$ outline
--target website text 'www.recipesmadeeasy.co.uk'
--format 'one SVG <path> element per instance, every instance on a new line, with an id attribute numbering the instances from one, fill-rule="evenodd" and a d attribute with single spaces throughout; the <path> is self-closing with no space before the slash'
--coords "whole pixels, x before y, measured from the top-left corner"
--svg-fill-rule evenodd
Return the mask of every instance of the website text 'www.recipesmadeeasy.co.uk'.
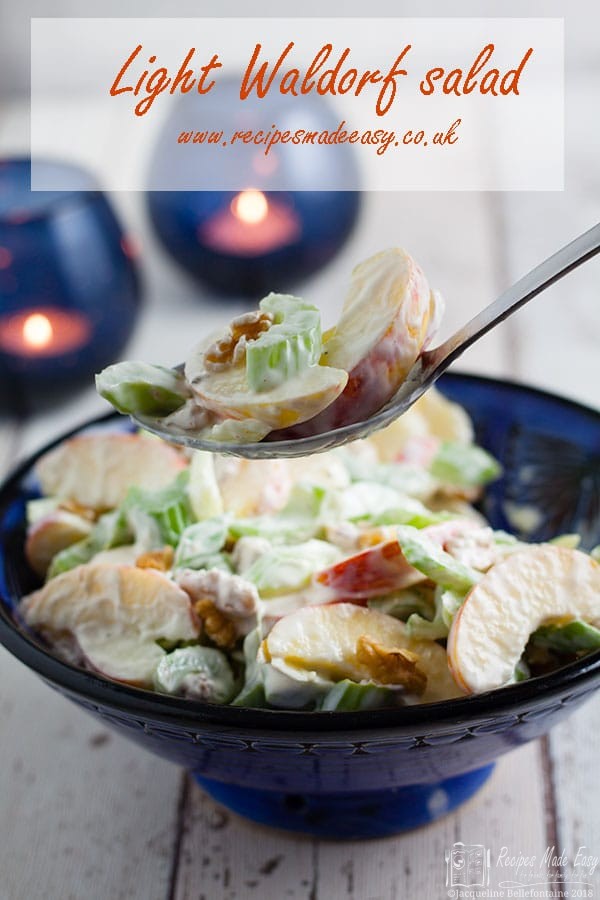
<path id="1" fill-rule="evenodd" d="M 387 152 L 389 148 L 399 148 L 411 146 L 432 147 L 453 146 L 459 139 L 460 117 L 438 131 L 428 132 L 419 128 L 402 128 L 397 131 L 379 128 L 359 130 L 350 130 L 345 121 L 341 121 L 335 129 L 318 131 L 305 129 L 281 130 L 273 123 L 270 129 L 250 129 L 234 131 L 228 134 L 221 130 L 211 130 L 206 128 L 183 130 L 177 134 L 177 143 L 182 144 L 217 145 L 225 148 L 241 144 L 259 147 L 266 157 L 276 145 L 309 146 L 321 145 L 334 146 L 344 144 L 359 144 L 373 147 L 377 155 L 381 156 Z"/>

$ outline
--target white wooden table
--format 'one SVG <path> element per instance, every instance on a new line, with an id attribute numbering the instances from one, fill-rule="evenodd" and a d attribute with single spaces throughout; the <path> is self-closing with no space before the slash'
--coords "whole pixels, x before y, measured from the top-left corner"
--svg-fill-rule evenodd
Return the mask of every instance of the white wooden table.
<path id="1" fill-rule="evenodd" d="M 600 856 L 600 784 L 597 774 L 600 698 L 591 701 L 546 738 L 505 756 L 485 788 L 465 807 L 432 826 L 397 838 L 367 842 L 326 842 L 270 831 L 231 815 L 207 798 L 185 773 L 110 732 L 47 687 L 6 652 L 0 650 L 0 900 L 117 900 L 122 897 L 137 900 L 389 900 L 393 898 L 445 898 L 445 854 L 456 841 L 486 845 L 494 860 L 505 845 L 512 854 L 542 856 L 548 846 L 563 850 L 572 862 L 579 847 Z M 366 198 L 362 219 L 350 243 L 332 265 L 301 288 L 333 317 L 341 302 L 340 289 L 352 263 L 393 242 L 407 245 L 448 300 L 445 332 L 457 326 L 531 265 L 597 220 L 600 194 L 598 118 L 569 120 L 567 193 L 527 195 L 477 194 L 374 195 Z M 594 262 L 555 287 L 469 351 L 459 368 L 526 381 L 596 406 L 598 400 L 600 319 L 598 296 L 600 263 Z M 238 308 L 233 304 L 220 311 L 175 269 L 146 231 L 138 197 L 114 198 L 124 220 L 142 239 L 148 301 L 128 356 L 175 363 L 195 333 Z M 5 470 L 49 438 L 104 408 L 91 389 L 75 400 L 22 423 L 0 419 L 0 470 Z M 0 150 L 23 149 L 27 115 L 20 108 L 0 111 Z M 583 75 L 570 78 L 569 90 L 581 109 L 597 109 L 594 82 Z M 600 866 L 589 881 L 600 898 Z"/>

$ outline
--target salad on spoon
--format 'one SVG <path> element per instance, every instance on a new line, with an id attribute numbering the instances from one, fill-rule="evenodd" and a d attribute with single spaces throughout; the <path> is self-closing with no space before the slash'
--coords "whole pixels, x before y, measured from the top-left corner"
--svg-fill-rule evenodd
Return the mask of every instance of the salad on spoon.
<path id="1" fill-rule="evenodd" d="M 421 353 L 430 344 L 442 316 L 443 302 L 439 293 L 431 290 L 423 271 L 405 250 L 394 248 L 377 254 L 355 267 L 340 320 L 332 330 L 322 333 L 320 311 L 312 304 L 295 296 L 273 293 L 261 300 L 256 310 L 236 317 L 222 332 L 203 341 L 191 351 L 184 365 L 175 369 L 138 362 L 125 362 L 110 366 L 96 377 L 97 391 L 119 411 L 131 416 L 143 427 L 191 447 L 235 451 L 241 445 L 267 441 L 278 444 L 328 432 L 368 418 L 384 406 L 402 384 Z M 268 455 L 278 455 L 274 443 Z"/>
<path id="2" fill-rule="evenodd" d="M 393 249 L 377 254 L 355 268 L 339 323 L 322 335 L 317 308 L 289 295 L 271 294 L 260 302 L 258 310 L 234 320 L 225 332 L 195 348 L 185 365 L 172 369 L 136 363 L 120 363 L 105 370 L 96 378 L 99 393 L 141 426 L 173 443 L 249 458 L 297 457 L 330 449 L 367 436 L 391 423 L 407 410 L 468 347 L 542 291 L 600 252 L 600 222 L 536 266 L 437 348 L 428 349 L 442 314 L 441 296 L 432 290 L 417 263 L 402 249 Z"/>

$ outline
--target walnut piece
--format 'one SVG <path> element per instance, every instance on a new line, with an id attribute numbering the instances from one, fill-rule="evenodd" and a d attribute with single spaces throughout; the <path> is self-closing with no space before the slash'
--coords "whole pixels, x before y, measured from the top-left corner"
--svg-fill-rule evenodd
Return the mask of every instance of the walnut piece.
<path id="1" fill-rule="evenodd" d="M 70 499 L 65 499 L 60 501 L 59 508 L 78 516 L 91 522 L 95 522 L 98 517 L 98 512 L 92 508 L 78 503 L 77 501 Z"/>
<path id="2" fill-rule="evenodd" d="M 422 695 L 427 685 L 427 676 L 418 666 L 419 656 L 406 649 L 386 648 L 366 635 L 361 635 L 358 640 L 356 646 L 356 661 L 367 670 L 370 678 L 381 684 L 402 685 L 409 694 Z"/>
<path id="3" fill-rule="evenodd" d="M 260 602 L 258 592 L 255 586 L 241 577 L 217 568 L 209 570 L 197 570 L 186 569 L 178 571 L 175 576 L 175 581 L 188 595 L 193 605 L 208 600 L 220 616 L 219 622 L 229 622 L 236 638 L 242 637 L 249 633 L 257 624 L 257 613 Z M 205 622 L 206 632 L 214 641 L 214 637 L 210 634 Z M 196 610 L 200 618 L 204 618 L 202 614 Z M 202 609 L 209 610 L 208 606 L 204 605 Z M 214 627 L 218 629 L 217 619 Z"/>
<path id="4" fill-rule="evenodd" d="M 242 315 L 234 319 L 229 326 L 229 332 L 222 338 L 214 342 L 207 350 L 204 357 L 205 368 L 209 371 L 221 371 L 244 361 L 247 342 L 258 338 L 260 334 L 268 330 L 274 322 L 272 314 L 257 310 Z"/>
<path id="5" fill-rule="evenodd" d="M 143 553 L 137 558 L 135 563 L 136 567 L 144 569 L 153 569 L 165 572 L 170 570 L 173 564 L 174 558 L 174 549 L 167 545 L 160 550 L 151 551 Z"/>
<path id="6" fill-rule="evenodd" d="M 242 577 L 223 570 L 214 568 L 209 570 L 200 570 L 184 569 L 176 574 L 176 583 L 189 594 L 192 601 L 208 597 L 213 600 L 217 608 L 234 619 L 245 620 L 255 618 L 259 604 L 259 596 L 255 585 Z"/>
<path id="7" fill-rule="evenodd" d="M 194 603 L 193 608 L 197 616 L 202 622 L 205 634 L 220 648 L 229 649 L 235 645 L 237 638 L 237 633 L 235 625 L 216 605 L 210 597 L 203 597 Z"/>
<path id="8" fill-rule="evenodd" d="M 361 533 L 358 538 L 358 545 L 360 549 L 367 549 L 385 542 L 392 540 L 396 537 L 396 529 L 392 526 L 384 526 L 366 530 Z"/>

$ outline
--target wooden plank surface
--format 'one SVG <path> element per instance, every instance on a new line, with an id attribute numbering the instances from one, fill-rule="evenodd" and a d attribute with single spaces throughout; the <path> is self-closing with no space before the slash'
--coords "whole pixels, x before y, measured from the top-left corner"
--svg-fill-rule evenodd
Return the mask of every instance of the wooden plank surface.
<path id="1" fill-rule="evenodd" d="M 549 748 L 553 779 L 556 788 L 557 824 L 560 846 L 565 848 L 568 858 L 565 868 L 567 877 L 577 879 L 581 877 L 582 863 L 576 865 L 577 855 L 600 857 L 600 791 L 596 774 L 598 765 L 598 735 L 600 731 L 600 702 L 594 698 L 553 731 L 549 739 Z M 593 898 L 600 896 L 600 863 L 597 862 L 594 870 L 585 879 L 591 886 Z"/>
<path id="2" fill-rule="evenodd" d="M 175 827 L 179 773 L 172 765 L 141 751 L 124 738 L 118 737 L 50 689 L 3 650 L 0 654 L 0 708 L 2 716 L 0 735 L 2 826 L 0 897 L 4 900 L 31 898 L 63 900 L 146 898 L 160 900 L 168 895 Z"/>
<path id="3" fill-rule="evenodd" d="M 515 377 L 561 394 L 600 409 L 600 308 L 598 288 L 600 281 L 600 258 L 596 258 L 537 298 L 519 313 L 514 356 Z M 592 79 L 582 74 L 569 79 L 567 100 L 571 112 L 567 137 L 567 190 L 559 205 L 553 194 L 526 195 L 506 194 L 501 197 L 501 213 L 507 274 L 513 279 L 526 271 L 533 259 L 541 259 L 600 220 L 600 171 L 596 162 L 600 156 L 600 124 L 585 114 L 596 97 Z M 596 776 L 600 719 L 600 697 L 595 697 L 549 735 L 548 760 L 553 781 L 557 812 L 556 835 L 569 860 L 565 876 L 575 878 L 581 874 L 581 866 L 573 866 L 579 848 L 586 847 L 587 853 L 600 857 L 600 784 Z M 588 879 L 595 897 L 600 896 L 600 864 Z"/>
<path id="4" fill-rule="evenodd" d="M 256 826 L 222 810 L 193 783 L 187 792 L 175 900 L 243 900 L 254 897 L 261 900 L 332 900 L 400 900 L 405 897 L 432 900 L 446 896 L 446 855 L 457 840 L 467 844 L 485 844 L 494 860 L 508 843 L 526 855 L 538 854 L 548 841 L 543 804 L 545 789 L 539 743 L 532 743 L 500 761 L 490 781 L 468 805 L 433 825 L 401 836 L 371 841 L 321 841 L 301 838 Z"/>
<path id="5" fill-rule="evenodd" d="M 56 693 L 6 651 L 0 647 L 0 878 L 0 900 L 35 899 L 64 900 L 145 898 L 159 900 L 167 896 L 171 874 L 180 777 L 177 769 L 119 737 Z M 13 463 L 23 435 L 14 423 L 0 421 L 0 476 Z"/>

